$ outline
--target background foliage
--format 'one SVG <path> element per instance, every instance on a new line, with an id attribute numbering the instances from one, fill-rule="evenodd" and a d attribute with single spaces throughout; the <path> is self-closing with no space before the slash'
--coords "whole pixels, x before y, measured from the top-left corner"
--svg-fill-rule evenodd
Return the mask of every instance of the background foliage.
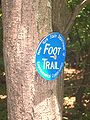
<path id="1" fill-rule="evenodd" d="M 76 19 L 70 33 L 69 34 L 67 41 L 67 52 L 66 65 L 66 69 L 68 72 L 66 70 L 65 78 L 66 79 L 65 84 L 65 98 L 67 98 L 68 99 L 64 101 L 68 104 L 64 104 L 64 120 L 86 120 L 84 119 L 89 120 L 90 118 L 90 82 L 89 83 L 90 77 L 90 4 L 88 4 L 80 13 L 76 18 Z M 68 0 L 68 5 L 69 9 L 73 12 L 77 4 L 78 4 L 84 0 Z M 70 99 L 72 99 L 71 103 L 70 100 Z M 69 103 L 70 101 L 70 105 Z"/>

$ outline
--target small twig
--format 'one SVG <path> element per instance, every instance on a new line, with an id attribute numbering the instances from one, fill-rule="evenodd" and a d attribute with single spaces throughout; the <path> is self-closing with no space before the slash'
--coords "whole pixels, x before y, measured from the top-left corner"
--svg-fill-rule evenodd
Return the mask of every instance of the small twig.
<path id="1" fill-rule="evenodd" d="M 90 85 L 75 85 L 71 86 L 65 87 L 65 90 L 72 88 L 71 89 L 82 87 L 90 87 Z"/>
<path id="2" fill-rule="evenodd" d="M 76 17 L 85 6 L 89 3 L 90 3 L 90 0 L 83 0 L 83 2 L 82 2 L 78 5 L 76 7 L 69 20 L 67 26 L 66 24 L 65 32 L 64 30 L 63 34 L 68 34 L 72 27 L 76 18 Z"/>

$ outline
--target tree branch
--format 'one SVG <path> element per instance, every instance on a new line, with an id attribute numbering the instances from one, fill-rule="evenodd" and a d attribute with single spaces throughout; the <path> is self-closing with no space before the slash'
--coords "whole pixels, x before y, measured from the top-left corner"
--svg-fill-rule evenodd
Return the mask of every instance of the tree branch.
<path id="1" fill-rule="evenodd" d="M 82 2 L 78 5 L 76 7 L 73 13 L 72 13 L 67 25 L 66 24 L 65 32 L 64 30 L 63 34 L 67 35 L 70 31 L 73 25 L 76 18 L 76 17 L 85 6 L 89 3 L 90 3 L 90 0 L 83 0 L 83 2 Z"/>

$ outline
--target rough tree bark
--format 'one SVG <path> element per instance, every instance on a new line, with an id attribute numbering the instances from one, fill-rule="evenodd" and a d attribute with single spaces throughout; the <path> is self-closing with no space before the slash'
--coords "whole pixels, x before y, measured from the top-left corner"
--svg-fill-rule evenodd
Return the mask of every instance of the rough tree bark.
<path id="1" fill-rule="evenodd" d="M 57 31 L 63 34 L 65 30 L 67 25 L 70 18 L 69 12 L 67 8 L 65 0 L 12 0 L 6 0 L 8 1 L 3 0 L 2 2 L 3 18 L 3 27 L 4 33 L 3 31 L 4 41 L 4 56 L 6 75 L 7 93 L 8 97 L 7 100 L 8 116 L 8 120 L 62 120 L 62 104 L 63 82 L 63 73 L 60 78 L 54 81 L 47 81 L 40 77 L 36 70 L 35 69 L 35 53 L 39 40 L 41 39 L 49 33 L 53 31 Z"/>

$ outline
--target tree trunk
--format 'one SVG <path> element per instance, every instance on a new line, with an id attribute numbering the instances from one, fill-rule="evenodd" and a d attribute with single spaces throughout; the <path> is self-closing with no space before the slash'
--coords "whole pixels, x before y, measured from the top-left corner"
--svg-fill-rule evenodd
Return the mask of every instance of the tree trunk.
<path id="1" fill-rule="evenodd" d="M 67 23 L 68 15 L 67 13 L 65 1 L 61 0 L 10 0 L 6 1 L 2 0 L 3 20 L 3 27 L 4 33 L 3 31 L 4 41 L 4 58 L 6 74 L 7 92 L 8 97 L 7 100 L 8 116 L 8 120 L 62 120 L 62 109 L 63 81 L 63 73 L 60 78 L 54 81 L 47 81 L 40 77 L 36 70 L 35 69 L 35 52 L 38 45 L 39 40 L 53 31 L 57 31 L 63 33 L 64 30 Z"/>

